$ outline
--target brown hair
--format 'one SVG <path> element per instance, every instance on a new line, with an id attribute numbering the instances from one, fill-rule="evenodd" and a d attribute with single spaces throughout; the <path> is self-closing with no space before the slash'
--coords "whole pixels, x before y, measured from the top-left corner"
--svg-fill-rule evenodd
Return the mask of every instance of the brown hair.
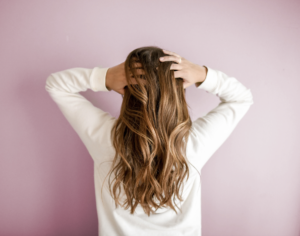
<path id="1" fill-rule="evenodd" d="M 188 105 L 185 98 L 185 91 L 182 78 L 174 78 L 174 70 L 170 70 L 173 61 L 160 62 L 159 57 L 167 56 L 160 47 L 152 46 L 148 46 L 135 49 L 127 56 L 125 63 L 126 80 L 128 84 L 125 88 L 120 114 L 111 131 L 111 139 L 116 152 L 111 169 L 109 173 L 109 180 L 113 170 L 115 175 L 113 189 L 113 194 L 111 190 L 111 182 L 109 181 L 109 191 L 115 201 L 116 208 L 119 204 L 126 209 L 131 208 L 131 215 L 139 203 L 146 213 L 149 217 L 152 211 L 151 206 L 156 209 L 168 206 L 178 214 L 171 200 L 177 198 L 183 202 L 182 196 L 179 194 L 180 188 L 185 177 L 189 178 L 189 169 L 186 159 L 186 143 L 192 123 L 188 111 Z M 144 73 L 141 78 L 135 69 L 136 62 L 141 63 Z M 122 187 L 127 198 L 122 205 L 119 200 Z M 131 84 L 132 75 L 139 82 L 136 84 Z M 154 202 L 154 198 L 158 199 L 160 203 L 158 204 Z M 142 77 L 144 83 L 140 82 Z"/>

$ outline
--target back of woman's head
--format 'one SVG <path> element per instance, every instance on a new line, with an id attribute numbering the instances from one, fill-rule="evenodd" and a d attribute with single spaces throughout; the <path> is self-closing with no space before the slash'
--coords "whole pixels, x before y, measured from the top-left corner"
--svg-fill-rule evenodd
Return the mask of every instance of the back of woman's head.
<path id="1" fill-rule="evenodd" d="M 125 66 L 127 84 L 123 98 L 120 115 L 113 127 L 111 135 L 113 145 L 116 151 L 112 167 L 109 174 L 115 173 L 114 184 L 111 192 L 111 182 L 109 180 L 109 190 L 115 202 L 116 206 L 121 205 L 125 209 L 131 208 L 131 215 L 139 203 L 149 217 L 152 208 L 169 207 L 177 212 L 172 202 L 176 197 L 181 201 L 183 200 L 180 192 L 184 178 L 189 178 L 189 169 L 186 160 L 186 145 L 192 123 L 188 111 L 188 106 L 185 99 L 185 91 L 182 78 L 174 78 L 174 70 L 170 70 L 173 61 L 160 62 L 159 58 L 166 55 L 161 48 L 153 46 L 136 48 L 126 57 Z M 126 196 L 126 201 L 120 205 L 119 199 L 122 188 Z M 138 83 L 132 84 L 131 82 L 134 77 Z M 143 70 L 143 75 L 137 72 Z"/>

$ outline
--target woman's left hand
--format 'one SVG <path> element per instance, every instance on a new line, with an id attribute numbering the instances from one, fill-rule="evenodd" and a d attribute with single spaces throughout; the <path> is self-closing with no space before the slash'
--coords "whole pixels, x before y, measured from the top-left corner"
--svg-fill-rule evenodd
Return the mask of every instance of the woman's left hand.
<path id="1" fill-rule="evenodd" d="M 106 86 L 109 91 L 113 90 L 120 94 L 124 95 L 125 92 L 124 87 L 128 85 L 126 78 L 125 69 L 125 62 L 122 63 L 113 67 L 111 67 L 107 70 L 106 77 Z M 143 70 L 141 69 L 137 69 L 137 73 L 140 74 L 144 74 Z M 132 84 L 137 84 L 137 82 L 133 77 L 131 78 L 133 82 Z M 137 67 L 139 67 L 142 65 L 139 63 L 135 63 L 136 68 Z"/>

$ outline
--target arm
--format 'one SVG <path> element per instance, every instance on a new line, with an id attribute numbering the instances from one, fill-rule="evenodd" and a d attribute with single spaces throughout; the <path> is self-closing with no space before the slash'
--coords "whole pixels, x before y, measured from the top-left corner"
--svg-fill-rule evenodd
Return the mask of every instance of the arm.
<path id="1" fill-rule="evenodd" d="M 253 102 L 253 97 L 251 91 L 235 78 L 231 77 L 220 71 L 207 67 L 207 73 L 206 78 L 200 85 L 196 84 L 197 89 L 202 89 L 212 94 L 217 95 L 220 99 L 220 103 L 206 115 L 195 120 L 192 126 L 194 128 L 195 134 L 199 143 L 196 148 L 200 156 L 196 166 L 201 170 L 204 165 L 215 152 L 226 140 L 249 109 Z"/>
<path id="2" fill-rule="evenodd" d="M 89 151 L 91 153 L 94 142 L 95 143 L 106 145 L 110 145 L 110 135 L 111 127 L 115 121 L 114 117 L 95 106 L 83 96 L 79 93 L 91 88 L 94 92 L 101 91 L 107 92 L 109 91 L 106 86 L 106 73 L 108 68 L 96 67 L 92 69 L 82 68 L 74 68 L 53 73 L 47 78 L 45 88 L 46 90 L 57 105 L 67 120 L 79 136 Z"/>

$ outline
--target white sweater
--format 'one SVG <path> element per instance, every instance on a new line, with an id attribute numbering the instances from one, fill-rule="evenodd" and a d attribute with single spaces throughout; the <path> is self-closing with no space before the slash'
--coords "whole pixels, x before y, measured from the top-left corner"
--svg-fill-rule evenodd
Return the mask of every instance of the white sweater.
<path id="1" fill-rule="evenodd" d="M 101 200 L 101 187 L 104 179 L 110 169 L 115 152 L 110 140 L 110 132 L 116 118 L 95 106 L 83 96 L 79 92 L 88 90 L 109 92 L 105 84 L 107 68 L 97 67 L 92 69 L 84 68 L 74 68 L 53 73 L 46 79 L 46 89 L 65 117 L 83 142 L 94 161 L 94 179 L 98 219 L 99 235 L 104 236 L 180 236 L 201 236 L 201 182 L 200 177 L 201 169 L 209 159 L 228 137 L 253 103 L 253 99 L 251 91 L 235 78 L 231 77 L 220 71 L 208 68 L 206 80 L 196 89 L 202 89 L 220 98 L 220 103 L 206 115 L 198 118 L 193 123 L 187 146 L 187 156 L 190 169 L 190 178 L 184 185 L 183 197 L 185 202 L 175 202 L 180 206 L 182 211 L 177 214 L 171 209 L 166 208 L 157 210 L 155 214 L 146 215 L 139 204 L 133 216 L 129 213 L 130 209 L 126 210 L 120 207 L 115 208 L 115 204 L 108 190 L 107 177 Z M 112 173 L 111 180 L 115 177 Z"/>

